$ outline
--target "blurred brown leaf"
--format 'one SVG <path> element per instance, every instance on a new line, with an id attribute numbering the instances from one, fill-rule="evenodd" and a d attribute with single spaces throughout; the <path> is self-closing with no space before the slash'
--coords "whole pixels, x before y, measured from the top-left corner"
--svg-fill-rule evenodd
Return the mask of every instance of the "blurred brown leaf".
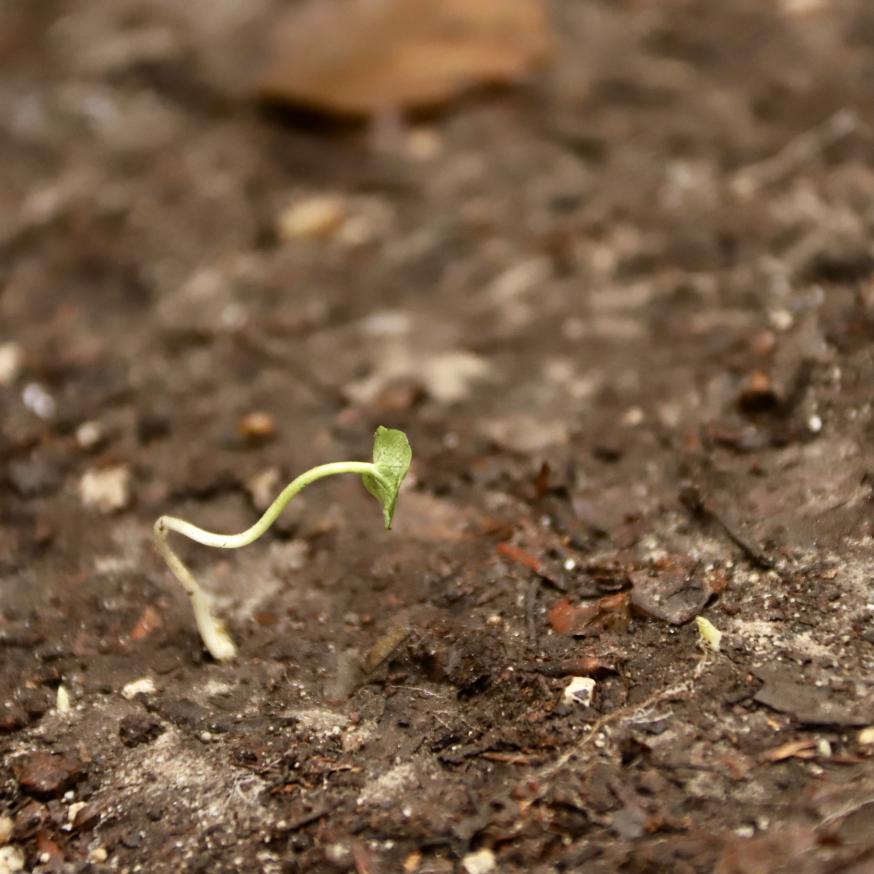
<path id="1" fill-rule="evenodd" d="M 547 57 L 552 43 L 545 0 L 323 0 L 313 0 L 305 8 L 291 10 L 276 26 L 274 47 L 257 88 L 263 98 L 292 103 L 333 114 L 362 116 L 382 111 L 432 106 L 443 103 L 477 85 L 513 82 Z"/>

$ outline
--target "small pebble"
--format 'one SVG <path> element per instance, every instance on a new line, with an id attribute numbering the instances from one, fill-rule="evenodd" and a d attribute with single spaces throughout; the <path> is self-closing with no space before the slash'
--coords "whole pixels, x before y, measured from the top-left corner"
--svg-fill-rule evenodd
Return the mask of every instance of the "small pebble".
<path id="1" fill-rule="evenodd" d="M 489 848 L 484 848 L 475 852 L 467 854 L 462 860 L 462 866 L 466 874 L 488 874 L 494 870 L 496 866 L 496 861 L 494 853 Z"/>
<path id="2" fill-rule="evenodd" d="M 79 425 L 75 433 L 76 444 L 83 450 L 90 450 L 95 448 L 101 444 L 105 438 L 104 430 L 101 424 L 95 421 L 86 421 Z"/>
<path id="3" fill-rule="evenodd" d="M 23 852 L 19 847 L 12 845 L 0 847 L 0 874 L 11 874 L 24 870 L 25 860 Z"/>
<path id="4" fill-rule="evenodd" d="M 89 861 L 100 864 L 107 861 L 108 857 L 108 853 L 106 849 L 102 847 L 96 847 L 89 852 Z"/>
<path id="5" fill-rule="evenodd" d="M 29 383 L 25 387 L 22 393 L 22 401 L 27 409 L 42 419 L 51 419 L 55 414 L 57 406 L 55 399 L 44 387 L 37 383 Z"/>
<path id="6" fill-rule="evenodd" d="M 6 845 L 10 840 L 13 834 L 14 824 L 13 820 L 7 816 L 0 816 L 0 846 Z"/>
<path id="7" fill-rule="evenodd" d="M 587 708 L 591 703 L 596 685 L 596 681 L 589 677 L 572 677 L 564 690 L 562 698 L 564 704 L 569 705 L 580 705 Z"/>
<path id="8" fill-rule="evenodd" d="M 874 725 L 861 729 L 857 738 L 859 744 L 867 746 L 870 745 L 874 745 Z"/>
<path id="9" fill-rule="evenodd" d="M 19 375 L 23 361 L 23 352 L 21 346 L 14 342 L 5 342 L 0 345 L 0 386 L 9 386 L 13 384 Z"/>
<path id="10" fill-rule="evenodd" d="M 130 469 L 123 464 L 110 467 L 89 470 L 83 475 L 79 485 L 79 493 L 82 504 L 88 509 L 95 509 L 102 514 L 109 514 L 124 509 L 130 502 Z"/>
<path id="11" fill-rule="evenodd" d="M 338 230 L 347 217 L 347 208 L 343 199 L 337 195 L 328 194 L 315 196 L 302 200 L 283 211 L 278 218 L 276 231 L 280 239 L 286 241 L 298 239 L 315 239 L 328 237 Z"/>
<path id="12" fill-rule="evenodd" d="M 132 700 L 139 694 L 154 694 L 156 691 L 156 686 L 152 678 L 148 677 L 143 677 L 136 680 L 130 681 L 121 689 L 121 696 L 127 700 Z"/>
<path id="13" fill-rule="evenodd" d="M 248 442 L 254 444 L 267 442 L 276 436 L 277 430 L 274 418 L 269 413 L 258 411 L 253 411 L 242 417 L 238 424 L 238 431 Z"/>

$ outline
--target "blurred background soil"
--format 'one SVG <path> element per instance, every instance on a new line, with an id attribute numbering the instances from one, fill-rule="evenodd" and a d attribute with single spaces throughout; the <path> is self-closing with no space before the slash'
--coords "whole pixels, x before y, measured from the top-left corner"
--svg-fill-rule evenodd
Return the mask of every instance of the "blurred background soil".
<path id="1" fill-rule="evenodd" d="M 874 872 L 874 605 L 871 587 L 874 340 L 874 13 L 869 0 L 583 0 L 418 4 L 412 0 L 320 0 L 306 8 L 273 0 L 6 0 L 0 21 L 0 871 L 411 872 L 855 873 Z M 165 511 L 229 533 L 247 527 L 291 476 L 319 462 L 366 458 L 379 423 L 407 430 L 415 456 L 391 533 L 355 477 L 333 479 L 307 490 L 263 541 L 234 555 L 179 545 L 220 603 L 242 651 L 237 662 L 219 666 L 203 655 L 185 597 L 152 547 L 151 523 Z M 702 613 L 724 634 L 718 654 L 702 650 L 694 618 Z"/>

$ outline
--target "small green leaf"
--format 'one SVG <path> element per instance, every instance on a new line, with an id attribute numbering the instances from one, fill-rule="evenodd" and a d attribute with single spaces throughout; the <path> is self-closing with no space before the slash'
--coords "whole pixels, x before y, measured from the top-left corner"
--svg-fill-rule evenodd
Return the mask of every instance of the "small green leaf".
<path id="1" fill-rule="evenodd" d="M 408 471 L 412 460 L 412 451 L 408 440 L 404 432 L 379 426 L 375 434 L 373 457 L 373 462 L 379 473 L 379 477 L 366 474 L 362 477 L 366 488 L 382 505 L 385 521 L 385 528 L 390 529 L 400 487 Z"/>

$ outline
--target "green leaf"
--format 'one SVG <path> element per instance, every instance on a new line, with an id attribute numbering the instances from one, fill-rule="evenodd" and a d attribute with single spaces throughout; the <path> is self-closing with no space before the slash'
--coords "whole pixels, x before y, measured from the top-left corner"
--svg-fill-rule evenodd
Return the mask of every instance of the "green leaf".
<path id="1" fill-rule="evenodd" d="M 362 478 L 367 489 L 380 503 L 383 509 L 386 529 L 390 528 L 395 510 L 399 489 L 410 467 L 412 456 L 410 444 L 404 432 L 379 426 L 375 434 L 373 456 L 373 463 L 378 470 L 379 476 L 365 474 Z"/>

